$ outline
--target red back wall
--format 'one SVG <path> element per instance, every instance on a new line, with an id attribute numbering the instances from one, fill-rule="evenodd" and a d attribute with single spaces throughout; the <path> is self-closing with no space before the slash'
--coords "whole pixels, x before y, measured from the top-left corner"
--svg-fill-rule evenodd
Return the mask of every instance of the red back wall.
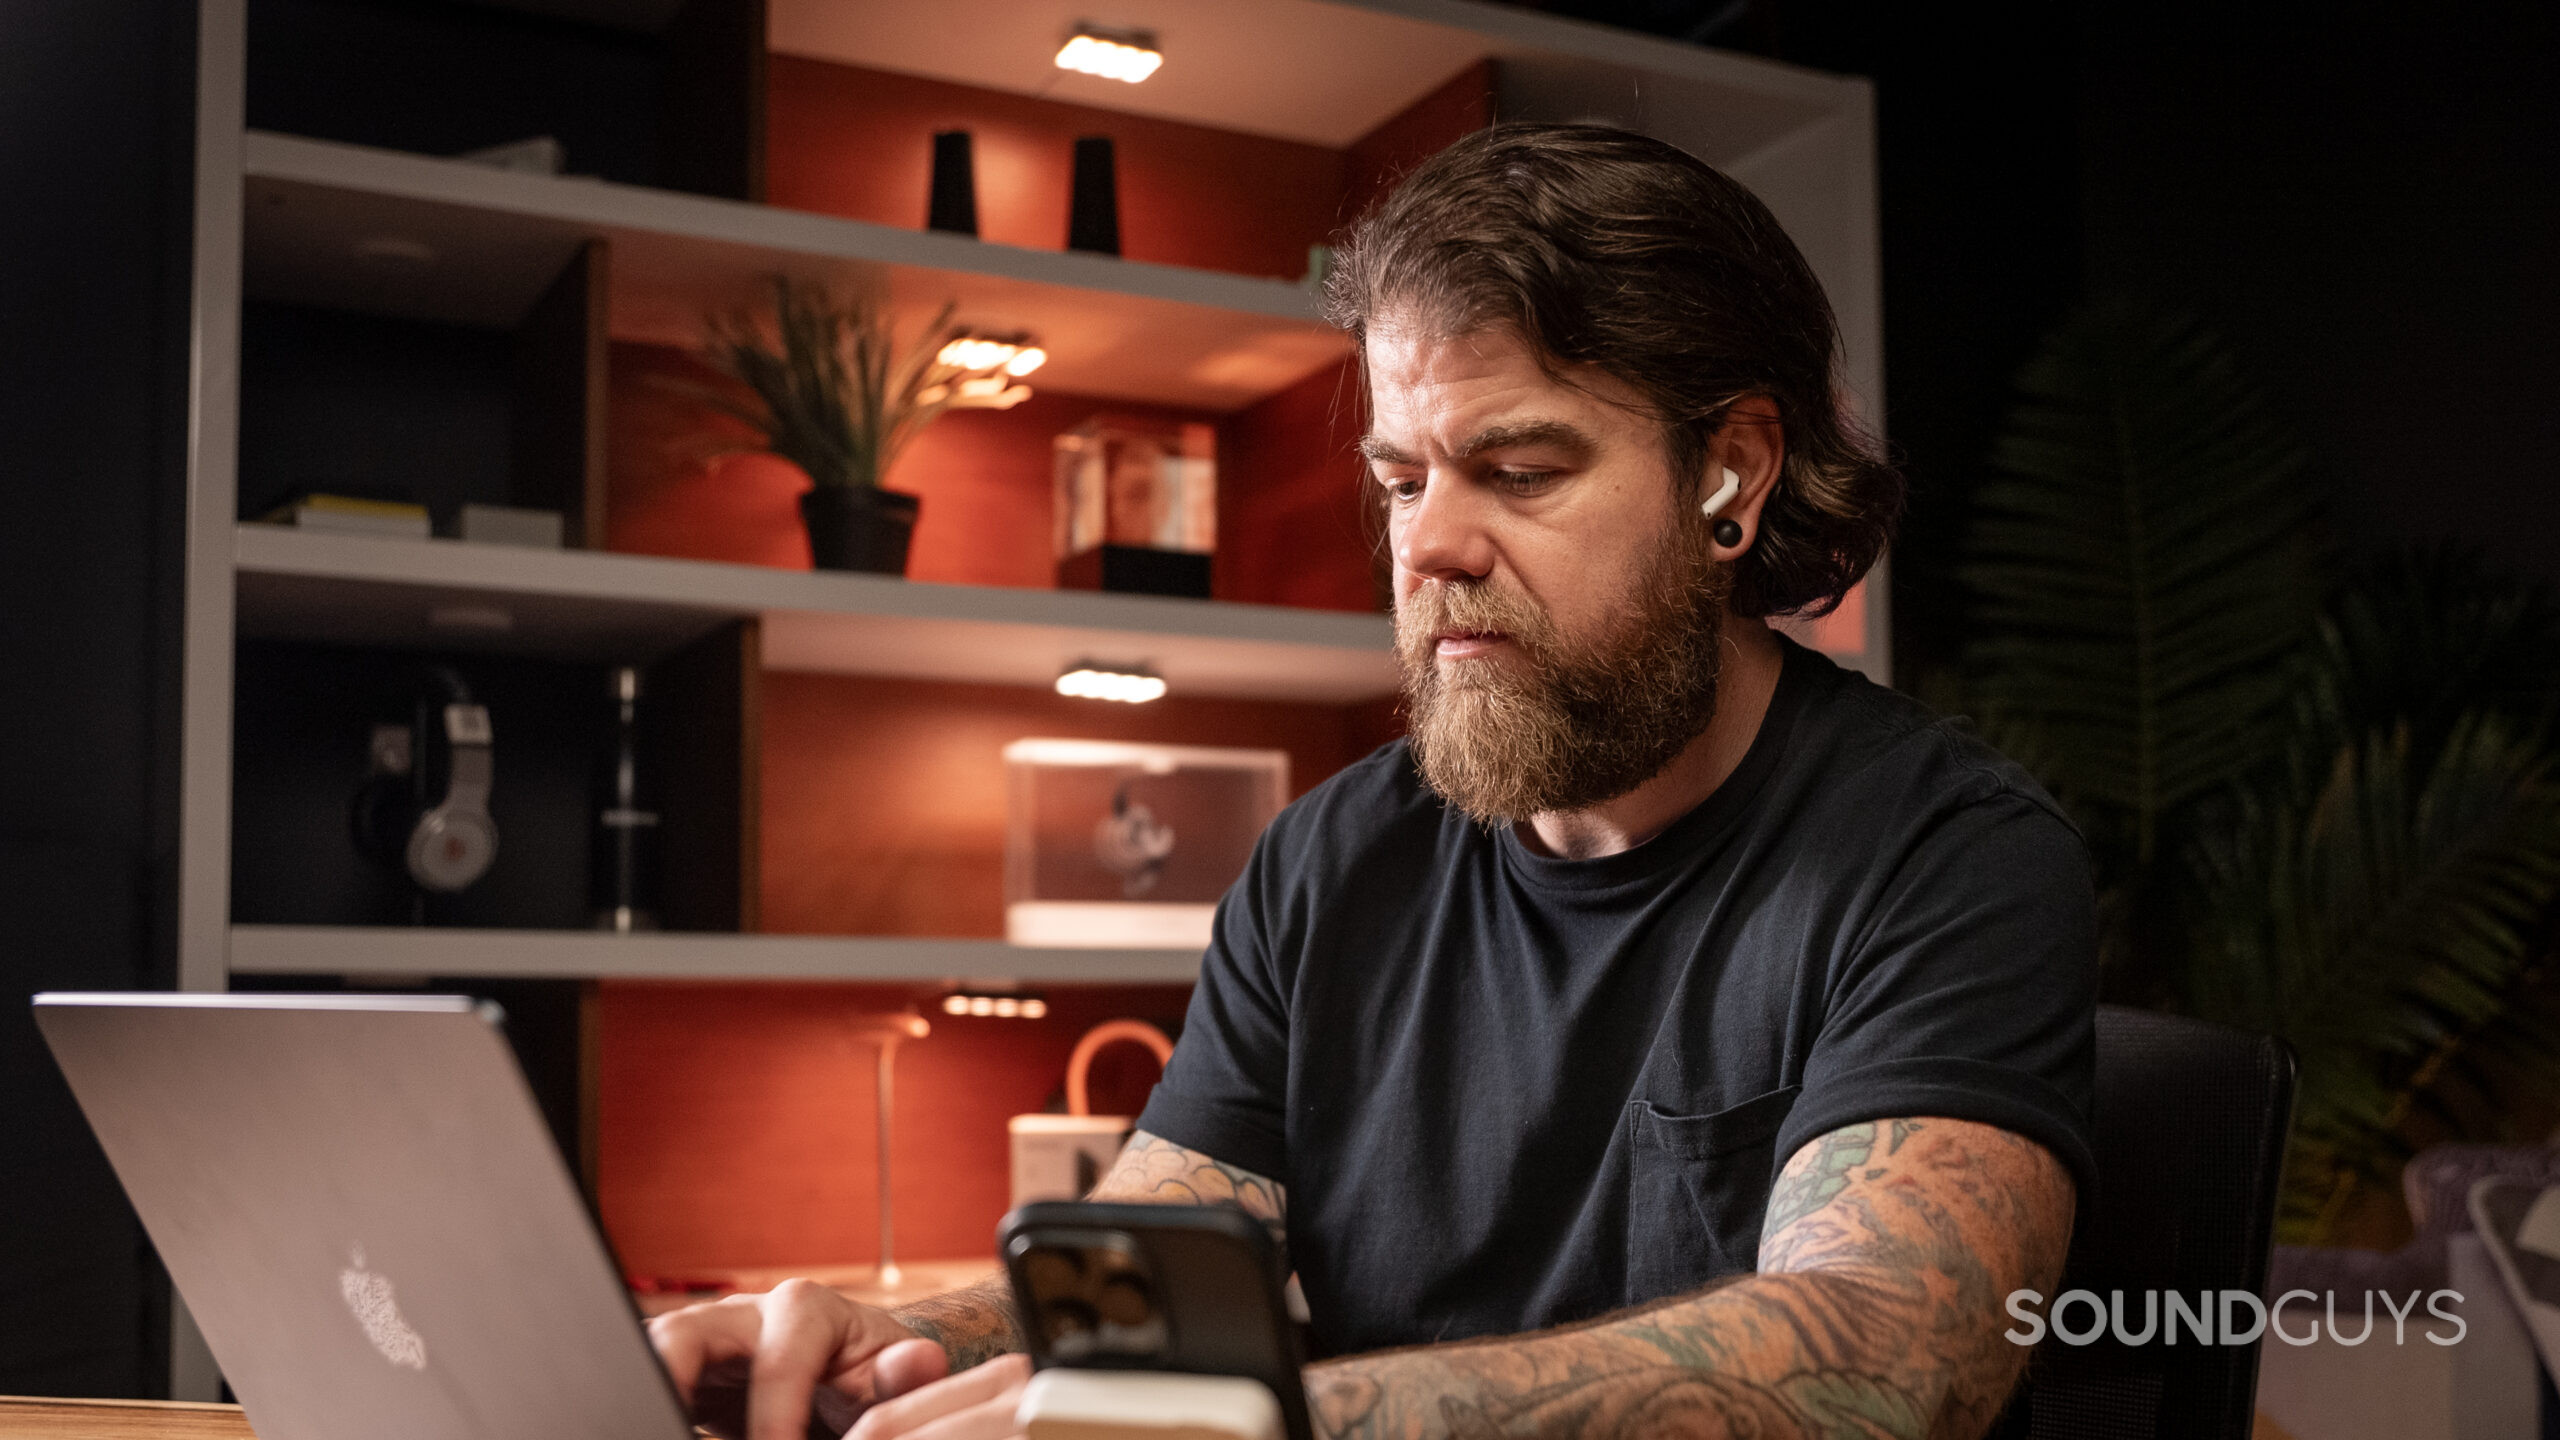
<path id="1" fill-rule="evenodd" d="M 986 1256 L 1009 1189 L 1004 1119 L 1051 1103 L 1074 1040 L 1094 1022 L 1125 1015 L 1176 1025 L 1188 987 L 1057 987 L 1044 1021 L 950 1018 L 932 1009 L 936 986 L 603 983 L 597 1004 L 600 1210 L 628 1270 L 651 1277 L 739 1267 L 868 1263 L 876 1259 L 872 1062 L 843 1025 L 848 1014 L 920 1006 L 936 1028 L 900 1057 L 894 1161 L 900 1253 L 910 1259 Z M 1039 690 L 770 672 L 763 691 L 763 918 L 768 930 L 814 933 L 991 936 L 1001 934 L 1002 743 L 1032 733 L 1284 748 L 1300 792 L 1396 733 L 1390 704 L 1333 707 L 1173 698 L 1137 708 L 1067 700 Z M 1296 279 L 1315 244 L 1424 155 L 1490 119 L 1491 70 L 1470 68 L 1345 153 L 779 55 L 770 58 L 770 201 L 895 226 L 922 226 L 935 130 L 973 131 L 982 238 L 1050 250 L 1063 245 L 1072 139 L 1094 133 L 1115 138 L 1125 254 L 1136 259 Z M 925 499 L 909 574 L 920 581 L 1050 586 L 1050 438 L 1100 409 L 1220 421 L 1220 599 L 1357 610 L 1378 606 L 1351 443 L 1362 424 L 1353 374 L 1345 366 L 1225 418 L 1040 393 L 1015 411 L 954 413 L 923 434 L 890 477 Z M 675 349 L 613 347 L 609 548 L 800 569 L 810 562 L 794 504 L 805 478 L 767 455 L 708 456 L 744 433 L 704 415 L 651 377 L 706 378 L 699 364 Z M 1113 1047 L 1095 1065 L 1096 1106 L 1134 1114 L 1153 1079 L 1153 1063 L 1132 1047 Z"/>
<path id="2" fill-rule="evenodd" d="M 1095 135 L 1113 138 L 1123 255 L 1131 259 L 1289 279 L 1306 273 L 1309 246 L 1324 242 L 1342 217 L 1345 154 L 1309 145 L 779 54 L 769 64 L 767 198 L 772 204 L 888 225 L 922 229 L 928 210 L 932 135 L 952 129 L 971 131 L 980 239 L 1034 249 L 1064 249 L 1074 140 Z"/>
<path id="3" fill-rule="evenodd" d="M 1345 360 L 1229 418 L 1219 432 L 1220 542 L 1213 578 L 1220 599 L 1370 612 L 1383 608 L 1386 594 L 1370 537 L 1365 469 L 1354 448 L 1366 422 L 1356 363 Z"/>
<path id="4" fill-rule="evenodd" d="M 875 1069 L 870 1048 L 850 1038 L 847 1017 L 914 1006 L 927 1015 L 933 1033 L 903 1046 L 897 1064 L 892 1176 L 899 1253 L 903 1260 L 992 1257 L 994 1227 L 1009 1203 L 1008 1116 L 1044 1110 L 1061 1092 L 1066 1061 L 1077 1039 L 1096 1022 L 1128 1015 L 1176 1031 L 1187 1002 L 1187 987 L 1068 987 L 1049 991 L 1050 1014 L 1037 1021 L 945 1017 L 931 988 L 868 985 L 606 982 L 600 986 L 598 1209 L 628 1275 L 677 1279 L 716 1269 L 876 1262 L 877 1252 Z M 1136 1115 L 1155 1079 L 1155 1062 L 1139 1046 L 1113 1045 L 1096 1055 L 1089 1082 L 1097 1112 Z"/>
<path id="5" fill-rule="evenodd" d="M 606 548 L 619 551 L 805 569 L 812 563 L 796 504 L 808 483 L 797 467 L 770 455 L 741 449 L 754 443 L 751 430 L 668 388 L 669 379 L 687 385 L 722 385 L 720 377 L 683 350 L 621 342 L 612 347 Z M 1036 389 L 1033 397 L 1011 409 L 950 411 L 916 436 L 888 473 L 887 484 L 922 499 L 907 574 L 912 580 L 1052 589 L 1055 584 L 1052 530 L 1052 441 L 1099 412 L 1173 422 L 1218 420 L 1211 413 L 1091 399 Z"/>
<path id="6" fill-rule="evenodd" d="M 1361 472 L 1352 448 L 1362 423 L 1356 382 L 1347 366 L 1329 368 L 1258 404 L 1228 416 L 1040 391 L 1010 411 L 951 411 L 918 435 L 890 471 L 889 485 L 922 497 L 907 574 L 916 581 L 1054 588 L 1052 441 L 1097 414 L 1218 423 L 1220 538 L 1213 574 L 1218 599 L 1366 611 L 1380 604 L 1363 524 Z M 720 385 L 720 378 L 685 351 L 619 342 L 611 351 L 607 548 L 617 551 L 806 569 L 811 559 L 795 503 L 808 481 L 788 462 L 748 449 L 754 438 L 744 425 L 705 409 L 668 385 Z"/>
<path id="7" fill-rule="evenodd" d="M 1346 223 L 1378 200 L 1419 163 L 1457 139 L 1494 123 L 1495 62 L 1486 59 L 1468 67 L 1352 145 L 1345 155 L 1343 217 Z"/>
<path id="8" fill-rule="evenodd" d="M 1276 748 L 1290 753 L 1292 793 L 1301 793 L 1381 742 L 1374 718 L 1352 707 L 1170 697 L 1138 707 L 1070 698 L 1035 689 L 775 672 L 764 676 L 761 925 L 776 933 L 999 936 L 1003 933 L 1002 868 L 1005 799 L 1000 747 L 1026 735 Z"/>

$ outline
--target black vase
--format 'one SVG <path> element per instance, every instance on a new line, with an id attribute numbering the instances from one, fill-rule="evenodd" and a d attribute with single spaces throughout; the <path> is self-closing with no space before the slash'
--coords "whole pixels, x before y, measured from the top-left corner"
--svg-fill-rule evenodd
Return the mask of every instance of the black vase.
<path id="1" fill-rule="evenodd" d="M 1113 141 L 1107 136 L 1088 136 L 1074 141 L 1067 248 L 1115 256 L 1122 254 Z"/>
<path id="2" fill-rule="evenodd" d="M 975 199 L 971 132 L 964 130 L 938 132 L 933 137 L 927 228 L 977 237 L 978 221 Z"/>
<path id="3" fill-rule="evenodd" d="M 816 568 L 904 575 L 920 498 L 912 494 L 860 485 L 816 486 L 798 498 Z"/>

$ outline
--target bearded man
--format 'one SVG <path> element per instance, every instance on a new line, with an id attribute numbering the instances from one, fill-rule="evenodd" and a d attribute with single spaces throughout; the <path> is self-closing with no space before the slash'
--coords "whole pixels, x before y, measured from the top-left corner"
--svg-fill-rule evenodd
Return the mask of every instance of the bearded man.
<path id="1" fill-rule="evenodd" d="M 1179 1047 L 1099 1198 L 1234 1205 L 1284 1229 L 1322 1361 L 1305 1376 L 1318 1431 L 1347 1435 L 1975 1436 L 1993 1424 L 2021 1368 L 2003 1297 L 2057 1281 L 2089 1161 L 2096 929 L 2085 853 L 2054 805 L 2018 768 L 1920 707 L 1784 639 L 1767 619 L 1834 606 L 1883 549 L 1902 490 L 1840 412 L 1834 320 L 1810 270 L 1764 207 L 1742 187 L 1668 145 L 1600 127 L 1500 126 L 1443 151 L 1353 229 L 1329 284 L 1329 310 L 1360 345 L 1371 421 L 1363 444 L 1391 558 L 1410 735 L 1325 782 L 1276 820 L 1223 904 Z M 875 1401 L 855 1435 L 1010 1436 L 1026 1367 L 1003 1289 L 982 1286 L 889 1314 L 798 1284 L 662 1317 L 652 1333 L 682 1387 L 710 1360 L 753 1359 L 752 1440 L 796 1440 L 815 1383 Z"/>

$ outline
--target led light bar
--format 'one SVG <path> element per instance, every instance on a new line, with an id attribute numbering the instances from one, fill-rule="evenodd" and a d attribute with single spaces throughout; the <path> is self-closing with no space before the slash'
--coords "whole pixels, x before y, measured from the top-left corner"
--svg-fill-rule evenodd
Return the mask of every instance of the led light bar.
<path id="1" fill-rule="evenodd" d="M 923 389 L 917 398 L 924 404 L 946 404 L 959 409 L 1009 409 L 1032 396 L 1030 387 L 1015 382 L 1045 364 L 1046 353 L 1022 334 L 1008 337 L 966 334 L 950 339 L 936 354 L 937 365 L 959 374 Z"/>
<path id="2" fill-rule="evenodd" d="M 1106 667 L 1091 661 L 1083 661 L 1067 670 L 1056 681 L 1056 692 L 1064 696 L 1105 700 L 1136 704 L 1160 699 L 1167 691 L 1166 681 L 1144 669 Z"/>
<path id="3" fill-rule="evenodd" d="M 1041 1019 L 1049 1012 L 1045 999 L 1035 994 L 991 992 L 956 991 L 942 997 L 941 1007 L 945 1014 L 956 1017 Z"/>
<path id="4" fill-rule="evenodd" d="M 969 335 L 956 338 L 945 344 L 937 354 L 937 361 L 944 366 L 967 372 L 998 372 L 1017 378 L 1028 375 L 1045 363 L 1046 352 L 1024 340 Z"/>
<path id="5" fill-rule="evenodd" d="M 1056 67 L 1134 84 L 1146 79 L 1162 65 L 1163 58 L 1150 31 L 1112 32 L 1081 24 L 1056 54 Z"/>

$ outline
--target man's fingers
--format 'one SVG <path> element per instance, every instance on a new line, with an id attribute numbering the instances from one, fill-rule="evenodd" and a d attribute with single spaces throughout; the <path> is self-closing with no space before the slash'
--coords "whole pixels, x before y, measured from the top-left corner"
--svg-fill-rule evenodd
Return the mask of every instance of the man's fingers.
<path id="1" fill-rule="evenodd" d="M 913 1436 L 917 1440 L 993 1440 L 1014 1433 L 1013 1416 L 1031 1372 L 1028 1357 L 1011 1354 L 873 1406 L 862 1416 L 847 1440 L 888 1440 L 892 1437 Z"/>
<path id="2" fill-rule="evenodd" d="M 671 1312 L 651 1319 L 646 1330 L 681 1398 L 690 1406 L 701 1371 L 708 1362 L 721 1359 L 749 1357 L 756 1351 L 762 1317 L 751 1296 L 736 1296 Z"/>
<path id="3" fill-rule="evenodd" d="M 937 1344 L 919 1339 L 883 1312 L 858 1305 L 814 1281 L 792 1280 L 763 1295 L 739 1295 L 669 1313 L 650 1322 L 649 1335 L 678 1393 L 698 1423 L 751 1440 L 802 1440 L 817 1389 L 825 1384 L 856 1406 L 870 1398 L 903 1394 L 929 1385 L 947 1374 L 947 1359 Z M 830 1413 L 830 1425 L 842 1426 L 848 1417 Z M 830 1395 L 825 1409 L 847 1410 Z"/>
<path id="4" fill-rule="evenodd" d="M 884 1400 L 904 1395 L 949 1375 L 949 1357 L 940 1345 L 930 1340 L 915 1339 L 894 1343 L 881 1350 L 873 1360 L 872 1373 L 875 1399 Z"/>
<path id="5" fill-rule="evenodd" d="M 804 1440 L 812 1390 L 838 1368 L 839 1357 L 848 1339 L 854 1313 L 851 1303 L 827 1288 L 807 1280 L 790 1280 L 755 1301 L 762 1323 L 754 1345 L 748 1405 L 748 1440 Z"/>

